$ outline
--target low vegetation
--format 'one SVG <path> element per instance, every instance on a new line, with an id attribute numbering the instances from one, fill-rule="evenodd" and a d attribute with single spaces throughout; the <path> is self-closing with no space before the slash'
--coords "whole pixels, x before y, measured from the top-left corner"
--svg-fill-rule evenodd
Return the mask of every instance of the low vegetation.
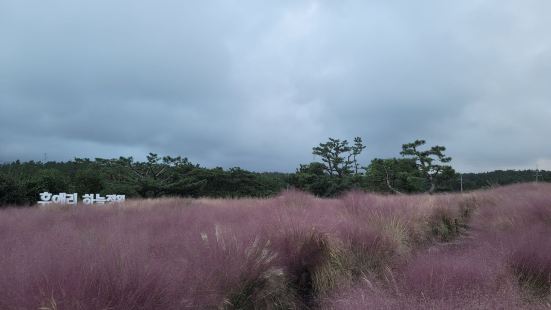
<path id="1" fill-rule="evenodd" d="M 293 173 L 263 172 L 252 172 L 236 167 L 230 169 L 201 167 L 182 157 L 160 156 L 151 152 L 145 161 L 137 161 L 131 157 L 122 157 L 111 159 L 97 158 L 93 160 L 79 158 L 66 162 L 22 162 L 0 163 L 0 205 L 12 205 L 27 206 L 36 204 L 40 192 L 112 195 L 118 194 L 134 198 L 182 197 L 191 198 L 207 197 L 214 198 L 260 198 L 273 197 L 285 189 L 296 188 L 319 197 L 337 197 L 351 190 L 361 190 L 379 193 L 412 194 L 417 193 L 454 192 L 492 187 L 500 185 L 537 180 L 551 182 L 551 171 L 499 171 L 484 173 L 459 175 L 450 165 L 451 157 L 444 155 L 445 147 L 436 145 L 426 149 L 424 139 L 402 145 L 401 158 L 373 159 L 367 166 L 360 163 L 360 156 L 366 147 L 360 137 L 356 137 L 350 145 L 348 141 L 333 138 L 312 148 L 312 153 L 319 161 L 303 164 Z"/>
<path id="2" fill-rule="evenodd" d="M 131 200 L 119 205 L 66 207 L 6 208 L 0 211 L 0 309 L 303 309 L 502 308 L 536 308 L 549 306 L 551 281 L 551 244 L 548 240 L 551 230 L 551 186 L 543 184 L 525 184 L 464 194 L 412 195 L 385 196 L 353 191 L 332 199 L 322 199 L 303 192 L 291 190 L 269 199 L 191 199 L 173 198 Z"/>

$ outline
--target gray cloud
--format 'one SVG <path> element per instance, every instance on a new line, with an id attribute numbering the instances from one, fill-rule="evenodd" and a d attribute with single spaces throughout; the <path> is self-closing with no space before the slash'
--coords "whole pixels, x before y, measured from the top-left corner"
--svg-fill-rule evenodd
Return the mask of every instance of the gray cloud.
<path id="1" fill-rule="evenodd" d="M 330 136 L 350 139 L 360 134 L 368 143 L 366 162 L 373 157 L 398 156 L 401 144 L 423 137 L 431 144 L 444 144 L 459 170 L 477 171 L 501 168 L 551 168 L 551 145 L 546 141 L 551 129 L 551 87 L 551 39 L 549 35 L 551 4 L 546 0 L 441 2 L 433 0 L 412 1 L 280 1 L 268 4 L 252 1 L 212 1 L 207 4 L 188 1 L 33 1 L 5 0 L 0 5 L 0 161 L 40 159 L 47 152 L 49 159 L 66 160 L 75 157 L 110 157 L 129 154 L 142 159 L 148 151 L 185 156 L 206 166 L 241 166 L 249 169 L 291 171 L 299 165 L 312 160 L 311 147 Z"/>

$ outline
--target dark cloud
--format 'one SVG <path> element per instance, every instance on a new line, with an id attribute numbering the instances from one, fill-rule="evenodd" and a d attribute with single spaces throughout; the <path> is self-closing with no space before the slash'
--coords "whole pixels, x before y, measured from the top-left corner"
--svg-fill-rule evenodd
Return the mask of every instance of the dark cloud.
<path id="1" fill-rule="evenodd" d="M 544 0 L 512 1 L 466 1 L 447 3 L 431 0 L 413 1 L 281 1 L 269 4 L 253 1 L 215 1 L 207 3 L 184 1 L 33 1 L 5 0 L 0 5 L 0 161 L 42 159 L 68 160 L 74 157 L 110 157 L 124 155 L 142 158 L 148 151 L 185 156 L 206 166 L 241 166 L 249 169 L 291 171 L 300 164 L 312 160 L 311 147 L 330 136 L 350 139 L 360 134 L 368 143 L 366 162 L 372 157 L 398 156 L 401 144 L 422 137 L 432 144 L 445 144 L 459 169 L 473 171 L 501 168 L 551 168 L 551 145 L 547 143 L 551 113 L 551 72 L 550 3 Z"/>

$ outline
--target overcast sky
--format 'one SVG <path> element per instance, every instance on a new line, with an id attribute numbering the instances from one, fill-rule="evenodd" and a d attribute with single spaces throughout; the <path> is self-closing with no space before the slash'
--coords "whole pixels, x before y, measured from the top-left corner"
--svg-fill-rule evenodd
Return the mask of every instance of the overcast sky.
<path id="1" fill-rule="evenodd" d="M 332 137 L 351 140 L 360 135 L 368 145 L 363 160 L 366 165 L 371 158 L 400 156 L 401 144 L 423 137 L 429 145 L 445 145 L 454 167 L 463 172 L 513 168 L 551 168 L 551 0 L 472 0 L 450 1 L 433 0 L 321 1 L 268 1 L 94 0 L 0 0 L 0 162 L 16 160 L 50 160 L 69 160 L 75 157 L 105 157 L 132 156 L 142 160 L 149 151 L 165 155 L 182 155 L 203 166 L 241 167 L 259 171 L 293 171 L 299 164 L 312 161 L 311 147 Z"/>

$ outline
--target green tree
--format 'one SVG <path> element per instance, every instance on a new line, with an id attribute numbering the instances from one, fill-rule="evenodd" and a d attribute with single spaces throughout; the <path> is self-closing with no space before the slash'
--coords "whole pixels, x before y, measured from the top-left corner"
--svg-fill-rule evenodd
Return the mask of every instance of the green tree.
<path id="1" fill-rule="evenodd" d="M 57 169 L 45 169 L 41 170 L 29 184 L 31 189 L 34 193 L 35 196 L 37 196 L 39 192 L 47 191 L 52 193 L 69 192 L 73 190 L 73 188 L 70 188 L 69 183 L 68 176 L 61 171 Z"/>
<path id="2" fill-rule="evenodd" d="M 171 191 L 175 186 L 180 186 L 181 178 L 177 172 L 178 168 L 185 167 L 189 167 L 193 166 L 187 158 L 166 156 L 161 158 L 156 153 L 149 153 L 146 162 L 135 162 L 132 157 L 121 157 L 117 160 L 110 162 L 126 169 L 125 176 L 127 181 L 136 184 L 136 191 L 143 197 L 158 197 Z"/>
<path id="3" fill-rule="evenodd" d="M 379 192 L 388 192 L 400 194 L 405 193 L 409 193 L 423 191 L 426 186 L 425 178 L 421 174 L 417 167 L 415 160 L 407 158 L 399 158 L 379 159 L 377 158 L 372 160 L 370 164 L 366 169 L 366 186 L 371 190 Z"/>
<path id="4" fill-rule="evenodd" d="M 87 193 L 101 193 L 104 188 L 103 180 L 105 176 L 102 176 L 101 172 L 96 169 L 89 167 L 90 168 L 79 169 L 75 174 L 74 179 L 74 183 L 75 191 L 82 194 Z"/>
<path id="5" fill-rule="evenodd" d="M 313 154 L 320 156 L 324 166 L 324 170 L 331 176 L 343 177 L 352 173 L 352 168 L 354 168 L 354 172 L 358 173 L 359 164 L 357 162 L 357 158 L 366 147 L 364 146 L 360 137 L 356 137 L 354 140 L 354 146 L 349 146 L 348 140 L 343 140 L 331 138 L 327 142 L 318 144 L 320 145 L 313 148 Z"/>
<path id="6" fill-rule="evenodd" d="M 363 143 L 362 138 L 360 137 L 355 137 L 354 140 L 354 144 L 351 148 L 351 152 L 350 156 L 352 156 L 352 161 L 355 175 L 359 174 L 359 171 L 360 165 L 357 160 L 357 158 L 366 147 Z"/>
<path id="7" fill-rule="evenodd" d="M 336 175 L 341 176 L 349 172 L 349 164 L 343 155 L 351 150 L 348 144 L 348 140 L 340 141 L 340 139 L 329 138 L 329 141 L 325 143 L 320 143 L 319 146 L 313 147 L 313 154 L 321 157 L 321 159 L 325 165 L 325 171 L 331 176 Z"/>
<path id="8" fill-rule="evenodd" d="M 0 207 L 8 205 L 14 205 L 27 203 L 31 202 L 26 198 L 26 194 L 24 190 L 13 177 L 8 176 L 0 173 Z"/>
<path id="9" fill-rule="evenodd" d="M 301 164 L 294 175 L 289 180 L 290 185 L 323 197 L 334 196 L 349 189 L 362 187 L 363 176 L 359 172 L 361 168 L 358 162 L 358 157 L 365 148 L 360 137 L 354 138 L 354 145 L 350 146 L 348 140 L 343 140 L 331 138 L 325 143 L 321 143 L 312 149 L 314 155 L 320 156 L 322 162 L 315 162 L 305 165 Z"/>
<path id="10" fill-rule="evenodd" d="M 417 149 L 426 143 L 425 140 L 416 140 L 411 143 L 403 144 L 401 153 L 400 154 L 405 157 L 408 156 L 416 161 L 417 166 L 419 170 L 426 179 L 430 187 L 427 192 L 432 194 L 437 189 L 438 181 L 442 181 L 442 176 L 443 174 L 447 175 L 454 174 L 453 170 L 450 166 L 445 164 L 450 162 L 453 159 L 444 155 L 445 147 L 436 145 L 427 150 L 422 151 Z"/>
<path id="11" fill-rule="evenodd" d="M 302 190 L 307 191 L 317 196 L 324 197 L 334 196 L 338 191 L 339 186 L 338 185 L 340 179 L 330 176 L 327 172 L 327 166 L 319 162 L 313 162 L 309 164 L 301 164 L 296 173 L 291 176 L 290 180 L 290 184 L 295 187 Z"/>

